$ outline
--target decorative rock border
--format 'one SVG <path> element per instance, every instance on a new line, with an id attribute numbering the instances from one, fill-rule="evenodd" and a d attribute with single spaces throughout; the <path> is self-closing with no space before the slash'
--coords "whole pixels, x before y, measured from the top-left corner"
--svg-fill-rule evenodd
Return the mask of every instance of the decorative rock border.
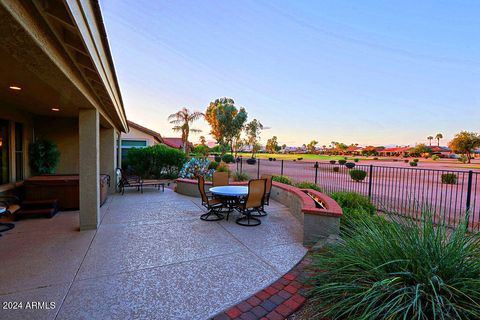
<path id="1" fill-rule="evenodd" d="M 305 291 L 305 268 L 311 263 L 311 259 L 307 254 L 302 261 L 298 264 L 290 271 L 272 284 L 241 302 L 220 313 L 212 318 L 214 320 L 229 320 L 233 319 L 246 320 L 283 320 L 298 310 L 306 302 Z"/>

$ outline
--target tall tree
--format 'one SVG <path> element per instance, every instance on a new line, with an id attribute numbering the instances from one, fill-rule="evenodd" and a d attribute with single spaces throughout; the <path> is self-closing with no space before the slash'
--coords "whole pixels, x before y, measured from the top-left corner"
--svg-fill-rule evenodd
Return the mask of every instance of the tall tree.
<path id="1" fill-rule="evenodd" d="M 273 136 L 273 137 L 267 140 L 266 147 L 267 152 L 273 153 L 279 151 L 280 149 L 279 144 L 278 146 L 277 136 Z"/>
<path id="2" fill-rule="evenodd" d="M 240 136 L 242 130 L 247 119 L 247 111 L 242 107 L 238 110 L 233 99 L 229 98 L 220 98 L 210 103 L 205 113 L 205 118 L 211 127 L 211 134 L 220 145 L 229 147 L 232 154 L 233 152 L 233 144 L 235 139 Z M 224 149 L 221 153 L 225 153 Z"/>
<path id="3" fill-rule="evenodd" d="M 429 144 L 431 147 L 432 140 L 434 139 L 433 136 L 429 136 L 428 135 L 427 140 L 429 140 Z"/>
<path id="4" fill-rule="evenodd" d="M 200 136 L 199 141 L 200 139 L 200 144 L 204 146 L 206 145 L 206 140 L 205 136 L 201 135 L 203 136 Z"/>
<path id="5" fill-rule="evenodd" d="M 195 133 L 201 132 L 201 130 L 190 127 L 193 122 L 198 120 L 205 116 L 204 114 L 198 111 L 191 112 L 188 108 L 184 107 L 179 111 L 170 115 L 169 115 L 168 119 L 172 125 L 174 124 L 173 130 L 181 133 L 183 151 L 187 152 L 188 145 L 188 141 L 190 132 Z"/>
<path id="6" fill-rule="evenodd" d="M 259 146 L 260 133 L 262 129 L 263 131 L 263 126 L 257 119 L 253 119 L 253 120 L 245 125 L 245 130 L 247 137 L 247 141 L 250 146 L 252 146 L 252 158 L 254 157 L 256 152 L 259 151 L 258 144 Z"/>
<path id="7" fill-rule="evenodd" d="M 315 147 L 318 143 L 317 141 L 313 140 L 306 146 L 309 153 L 314 153 L 315 151 Z"/>
<path id="8" fill-rule="evenodd" d="M 471 160 L 471 155 L 475 148 L 480 147 L 480 134 L 473 132 L 461 131 L 460 133 L 456 134 L 454 138 L 449 143 L 449 148 L 451 148 L 453 152 L 463 154 L 465 154 L 470 164 Z"/>
<path id="9" fill-rule="evenodd" d="M 436 140 L 437 138 L 437 146 L 440 146 L 440 140 L 443 139 L 443 135 L 441 133 L 437 133 L 435 137 Z"/>

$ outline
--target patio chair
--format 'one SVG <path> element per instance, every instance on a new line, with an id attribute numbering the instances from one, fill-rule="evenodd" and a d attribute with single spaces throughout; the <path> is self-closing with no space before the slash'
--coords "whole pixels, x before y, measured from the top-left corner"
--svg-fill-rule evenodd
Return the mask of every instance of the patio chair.
<path id="1" fill-rule="evenodd" d="M 265 197 L 264 202 L 262 207 L 261 212 L 258 216 L 263 216 L 267 215 L 267 214 L 264 208 L 265 205 L 269 206 L 270 192 L 271 194 L 272 184 L 272 180 L 273 176 L 271 175 L 263 174 L 262 176 L 261 174 L 261 179 L 265 179 L 266 181 L 266 186 Z"/>
<path id="2" fill-rule="evenodd" d="M 225 186 L 229 184 L 229 176 L 228 172 L 214 172 L 212 178 L 212 183 L 213 187 L 220 186 Z"/>
<path id="3" fill-rule="evenodd" d="M 256 211 L 257 216 L 262 216 L 261 211 L 263 207 L 264 203 L 266 187 L 266 179 L 256 179 L 254 180 L 250 180 L 248 186 L 248 194 L 244 201 L 240 202 L 237 208 L 239 212 L 243 214 L 243 217 L 237 218 L 236 223 L 243 226 L 256 226 L 261 224 L 261 221 L 251 214 Z"/>
<path id="4" fill-rule="evenodd" d="M 223 201 L 220 199 L 207 196 L 205 189 L 205 181 L 203 176 L 198 176 L 198 186 L 201 197 L 202 203 L 203 206 L 208 209 L 208 212 L 200 216 L 200 219 L 206 221 L 218 221 L 224 218 L 221 212 L 223 205 Z"/>

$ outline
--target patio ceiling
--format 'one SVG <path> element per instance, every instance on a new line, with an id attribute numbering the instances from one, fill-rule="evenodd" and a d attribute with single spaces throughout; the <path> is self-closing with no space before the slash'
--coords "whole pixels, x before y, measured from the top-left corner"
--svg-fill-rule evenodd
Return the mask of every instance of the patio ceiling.
<path id="1" fill-rule="evenodd" d="M 109 127 L 114 126 L 123 131 L 127 129 L 126 118 L 102 23 L 99 19 L 100 13 L 94 4 L 85 8 L 76 3 L 68 4 L 62 1 L 54 1 L 10 2 L 6 1 L 0 5 L 0 37 L 2 41 L 0 52 L 0 101 L 37 115 L 77 116 L 80 108 L 97 108 L 102 116 L 102 124 Z M 91 32 L 97 32 L 97 38 L 86 39 Z M 23 89 L 19 91 L 9 89 L 10 86 L 17 86 Z M 89 14 L 97 20 L 85 22 Z M 53 112 L 51 108 L 58 108 L 61 112 Z M 88 29 L 87 36 L 81 29 Z M 76 10 L 75 15 L 70 10 Z"/>

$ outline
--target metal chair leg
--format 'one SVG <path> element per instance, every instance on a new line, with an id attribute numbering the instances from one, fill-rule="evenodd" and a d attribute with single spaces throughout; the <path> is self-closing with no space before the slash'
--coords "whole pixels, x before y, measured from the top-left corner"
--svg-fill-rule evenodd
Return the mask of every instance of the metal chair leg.
<path id="1" fill-rule="evenodd" d="M 257 226 L 261 224 L 261 223 L 260 219 L 256 218 L 250 214 L 252 213 L 250 212 L 243 212 L 244 216 L 236 219 L 236 223 L 243 226 L 249 226 L 247 227 Z"/>
<path id="2" fill-rule="evenodd" d="M 215 210 L 216 209 L 211 209 L 206 213 L 201 215 L 200 218 L 201 220 L 206 221 L 218 221 L 224 219 L 224 216 L 220 213 Z M 212 216 L 214 216 L 212 215 L 217 216 L 212 219 L 209 218 Z"/>

